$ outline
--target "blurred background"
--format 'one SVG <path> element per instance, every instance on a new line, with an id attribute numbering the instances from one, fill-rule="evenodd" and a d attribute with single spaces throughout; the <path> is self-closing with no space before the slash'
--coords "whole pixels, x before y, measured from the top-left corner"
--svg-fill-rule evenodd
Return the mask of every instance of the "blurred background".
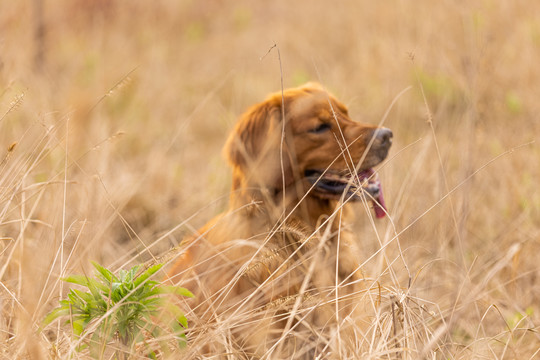
<path id="1" fill-rule="evenodd" d="M 0 340 L 3 353 L 42 354 L 48 350 L 43 338 L 30 344 L 36 324 L 61 292 L 57 278 L 68 273 L 88 271 L 90 259 L 115 268 L 141 262 L 161 254 L 226 207 L 231 175 L 220 151 L 237 117 L 248 107 L 281 88 L 281 75 L 286 88 L 317 80 L 347 105 L 354 120 L 387 126 L 394 131 L 394 145 L 388 161 L 379 171 L 391 217 L 371 225 L 361 204 L 354 211 L 358 213 L 357 232 L 366 272 L 385 278 L 384 269 L 392 269 L 388 288 L 413 295 L 445 326 L 439 335 L 434 324 L 428 332 L 436 340 L 423 344 L 444 358 L 532 358 L 539 348 L 540 294 L 538 256 L 540 249 L 540 152 L 537 140 L 540 133 L 540 3 L 533 1 L 350 1 L 328 2 L 308 0 L 260 2 L 247 1 L 29 0 L 0 2 L 0 283 Z M 385 244 L 385 260 L 365 261 Z"/>

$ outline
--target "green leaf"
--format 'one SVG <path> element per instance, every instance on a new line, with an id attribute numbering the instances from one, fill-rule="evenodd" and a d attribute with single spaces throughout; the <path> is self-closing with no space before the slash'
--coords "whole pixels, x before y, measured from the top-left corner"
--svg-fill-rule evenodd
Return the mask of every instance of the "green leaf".
<path id="1" fill-rule="evenodd" d="M 97 263 L 92 261 L 91 263 L 102 276 L 103 279 L 109 284 L 113 282 L 114 281 L 118 281 L 118 280 L 114 274 L 109 270 Z"/>
<path id="2" fill-rule="evenodd" d="M 87 276 L 81 275 L 70 275 L 70 276 L 63 278 L 61 278 L 61 280 L 83 286 L 87 287 L 88 285 L 88 280 Z"/>
<path id="3" fill-rule="evenodd" d="M 43 325 L 45 326 L 49 324 L 53 321 L 60 317 L 70 315 L 70 311 L 69 307 L 63 306 L 62 306 L 52 310 L 51 312 L 47 314 L 43 321 Z"/>
<path id="4" fill-rule="evenodd" d="M 195 296 L 188 290 L 184 288 L 176 286 L 166 286 L 164 285 L 159 287 L 161 295 L 162 294 L 170 294 L 179 295 L 191 298 Z"/>
<path id="5" fill-rule="evenodd" d="M 177 316 L 177 320 L 186 330 L 188 327 L 188 322 L 187 318 L 183 315 L 178 317 Z"/>
<path id="6" fill-rule="evenodd" d="M 137 266 L 133 266 L 129 271 L 129 278 L 130 282 L 134 280 L 136 277 L 138 271 L 140 267 L 140 265 L 135 265 Z"/>
<path id="7" fill-rule="evenodd" d="M 123 272 L 123 277 L 121 277 L 121 281 L 124 283 L 131 283 L 135 277 L 140 267 L 140 265 L 135 265 L 137 266 L 133 266 L 130 270 L 126 271 Z"/>
<path id="8" fill-rule="evenodd" d="M 163 298 L 158 297 L 155 297 L 151 298 L 147 298 L 143 299 L 140 301 L 145 307 L 149 309 L 154 310 L 154 308 L 164 305 L 167 300 Z"/>
<path id="9" fill-rule="evenodd" d="M 184 328 L 188 328 L 188 325 L 187 320 L 182 310 L 177 306 L 169 302 L 163 305 L 163 307 L 168 311 L 173 314 L 176 321 L 180 323 Z"/>
<path id="10" fill-rule="evenodd" d="M 111 294 L 111 299 L 113 302 L 113 304 L 115 304 L 121 301 L 124 297 L 123 289 L 122 288 L 120 283 L 114 283 L 113 286 L 113 290 Z"/>
<path id="11" fill-rule="evenodd" d="M 75 335 L 80 336 L 83 332 L 85 328 L 88 323 L 88 320 L 86 319 L 78 319 L 74 321 L 73 320 L 72 325 L 73 331 Z"/>
<path id="12" fill-rule="evenodd" d="M 88 280 L 88 287 L 94 297 L 94 298 L 98 299 L 102 297 L 101 293 L 99 292 L 102 291 L 107 297 L 110 291 L 109 286 L 106 285 L 101 283 L 94 279 L 90 278 Z"/>
<path id="13" fill-rule="evenodd" d="M 181 325 L 175 322 L 174 322 L 170 325 L 177 338 L 178 342 L 178 346 L 181 348 L 185 347 L 187 343 L 187 339 L 185 333 L 185 328 L 181 327 Z"/>
<path id="14" fill-rule="evenodd" d="M 81 309 L 84 307 L 85 303 L 83 299 L 73 290 L 72 288 L 68 294 L 69 301 L 69 305 L 75 307 L 73 308 Z"/>
<path id="15" fill-rule="evenodd" d="M 69 290 L 74 293 L 78 298 L 87 303 L 89 303 L 93 302 L 94 298 L 91 293 L 80 291 L 82 290 L 74 289 Z"/>
<path id="16" fill-rule="evenodd" d="M 119 282 L 121 283 L 125 282 L 128 274 L 126 270 L 119 270 L 118 275 Z"/>
<path id="17" fill-rule="evenodd" d="M 163 286 L 157 286 L 150 290 L 146 293 L 144 294 L 149 297 L 157 295 L 168 294 L 179 295 L 189 297 L 194 297 L 194 295 L 188 290 L 184 288 L 173 286 L 167 286 L 161 285 Z"/>
<path id="18" fill-rule="evenodd" d="M 108 291 L 108 287 L 106 285 L 102 284 L 94 279 L 88 277 L 84 275 L 70 275 L 70 276 L 63 278 L 61 278 L 61 280 L 83 286 L 89 288 L 89 289 L 93 294 L 96 290 L 96 288 L 106 292 Z"/>
<path id="19" fill-rule="evenodd" d="M 164 264 L 157 264 L 150 267 L 140 275 L 138 276 L 134 282 L 135 287 L 139 286 L 142 283 L 155 273 L 160 270 L 163 265 Z"/>

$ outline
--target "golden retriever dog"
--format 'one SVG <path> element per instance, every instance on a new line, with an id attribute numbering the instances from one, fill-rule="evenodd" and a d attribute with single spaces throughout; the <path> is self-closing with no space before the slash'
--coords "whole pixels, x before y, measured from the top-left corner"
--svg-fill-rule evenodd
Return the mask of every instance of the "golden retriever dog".
<path id="1" fill-rule="evenodd" d="M 180 246 L 180 254 L 169 272 L 169 279 L 195 292 L 197 298 L 188 300 L 190 325 L 189 339 L 195 356 L 205 353 L 219 357 L 246 358 L 338 358 L 348 351 L 354 355 L 354 344 L 344 348 L 342 338 L 362 323 L 362 298 L 365 294 L 358 252 L 355 247 L 356 238 L 350 233 L 347 223 L 350 219 L 350 202 L 360 202 L 373 209 L 377 218 L 384 217 L 386 210 L 380 182 L 373 168 L 386 158 L 392 143 L 392 133 L 389 129 L 363 124 L 350 118 L 346 107 L 319 84 L 309 83 L 303 86 L 272 94 L 264 101 L 250 108 L 239 120 L 227 141 L 224 152 L 232 168 L 232 187 L 228 209 L 216 217 Z"/>

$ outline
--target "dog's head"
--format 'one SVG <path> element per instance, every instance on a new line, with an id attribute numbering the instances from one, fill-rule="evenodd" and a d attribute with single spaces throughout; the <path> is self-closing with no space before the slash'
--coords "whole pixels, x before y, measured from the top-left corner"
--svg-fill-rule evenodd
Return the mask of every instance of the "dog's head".
<path id="1" fill-rule="evenodd" d="M 386 158 L 392 142 L 392 133 L 389 129 L 372 126 L 353 121 L 348 114 L 347 108 L 318 84 L 310 83 L 301 87 L 286 90 L 272 95 L 265 101 L 252 107 L 240 118 L 225 147 L 225 153 L 233 168 L 233 190 L 238 190 L 242 188 L 265 189 L 271 194 L 280 194 L 284 189 L 288 192 L 296 192 L 299 199 L 305 195 L 326 200 L 358 200 L 362 195 L 372 200 L 377 217 L 382 217 L 385 213 L 380 183 L 373 168 Z"/>

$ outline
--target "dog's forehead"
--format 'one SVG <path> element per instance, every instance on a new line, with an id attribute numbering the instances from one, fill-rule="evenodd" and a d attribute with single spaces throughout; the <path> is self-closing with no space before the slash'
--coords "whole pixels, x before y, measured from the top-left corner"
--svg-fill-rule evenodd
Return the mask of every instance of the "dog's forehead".
<path id="1" fill-rule="evenodd" d="M 292 117 L 308 117 L 331 118 L 333 113 L 333 112 L 340 113 L 347 113 L 346 107 L 331 95 L 323 91 L 317 91 L 315 92 L 305 93 L 292 97 L 288 111 L 289 115 Z"/>

